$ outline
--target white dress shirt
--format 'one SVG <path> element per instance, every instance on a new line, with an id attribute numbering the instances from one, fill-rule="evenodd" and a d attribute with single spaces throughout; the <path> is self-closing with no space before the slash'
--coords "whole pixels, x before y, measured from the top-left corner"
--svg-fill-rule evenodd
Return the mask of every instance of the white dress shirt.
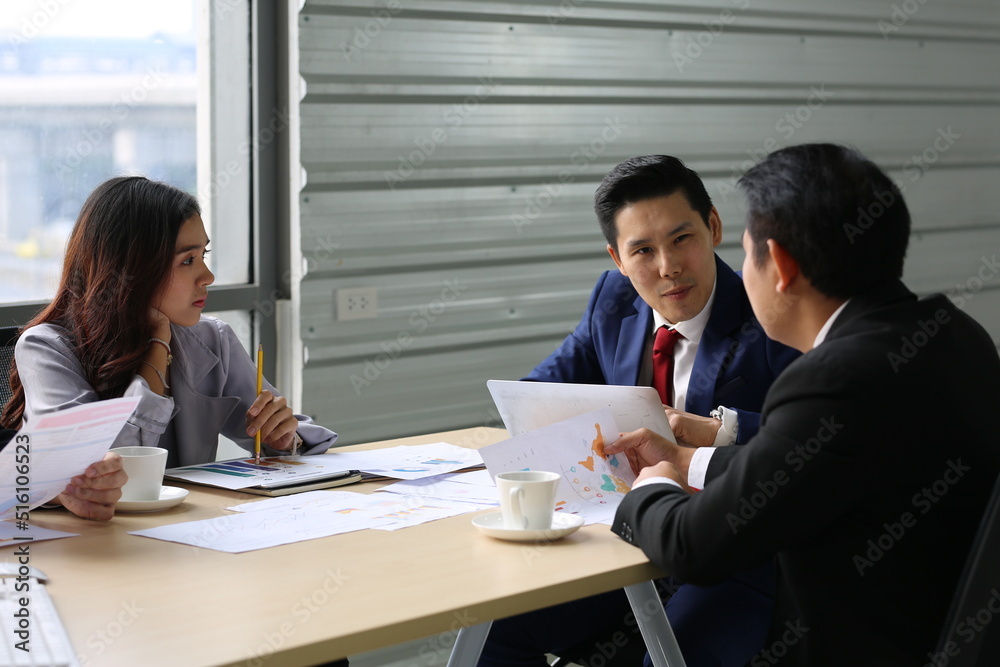
<path id="1" fill-rule="evenodd" d="M 699 490 L 704 488 L 709 463 L 715 451 L 715 447 L 699 447 L 693 455 L 689 465 L 688 478 L 688 485 L 693 489 Z M 833 324 L 850 301 L 849 298 L 835 310 L 818 332 L 813 344 L 813 350 L 824 342 Z M 633 489 L 653 483 L 669 483 L 681 486 L 675 481 L 665 477 L 651 477 L 633 486 Z"/>

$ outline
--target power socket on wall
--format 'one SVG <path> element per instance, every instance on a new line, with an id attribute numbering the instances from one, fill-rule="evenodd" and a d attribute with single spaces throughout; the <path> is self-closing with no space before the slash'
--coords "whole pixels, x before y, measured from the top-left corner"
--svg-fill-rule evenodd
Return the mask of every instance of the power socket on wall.
<path id="1" fill-rule="evenodd" d="M 350 288 L 341 288 L 336 290 L 336 311 L 338 321 L 366 319 L 377 317 L 377 287 L 352 287 Z"/>

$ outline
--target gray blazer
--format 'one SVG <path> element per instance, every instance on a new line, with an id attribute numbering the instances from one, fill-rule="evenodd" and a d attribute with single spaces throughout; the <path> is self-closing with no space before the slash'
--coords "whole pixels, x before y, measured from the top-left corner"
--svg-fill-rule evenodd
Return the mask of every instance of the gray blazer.
<path id="1" fill-rule="evenodd" d="M 213 317 L 203 316 L 199 323 L 191 327 L 171 326 L 173 363 L 170 368 L 171 397 L 159 396 L 150 389 L 144 378 L 137 374 L 123 395 L 141 397 L 140 404 L 112 446 L 159 446 L 168 450 L 168 467 L 200 463 L 215 460 L 219 433 L 223 434 L 248 451 L 253 451 L 254 439 L 246 435 L 245 424 L 246 414 L 256 396 L 256 367 L 229 325 Z M 25 392 L 25 408 L 22 427 L 30 425 L 36 416 L 100 400 L 86 379 L 82 366 L 72 349 L 72 333 L 51 323 L 28 328 L 20 337 L 15 348 L 16 363 Z M 295 415 L 299 422 L 297 432 L 303 440 L 302 454 L 324 453 L 337 439 L 337 434 L 302 415 Z M 273 386 L 265 380 L 264 388 L 279 396 Z"/>

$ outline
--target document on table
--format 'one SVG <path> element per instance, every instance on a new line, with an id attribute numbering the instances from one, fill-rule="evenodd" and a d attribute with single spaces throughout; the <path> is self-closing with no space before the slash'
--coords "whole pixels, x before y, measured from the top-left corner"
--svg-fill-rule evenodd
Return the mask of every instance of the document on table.
<path id="1" fill-rule="evenodd" d="M 491 504 L 473 501 L 439 499 L 410 494 L 366 494 L 342 491 L 313 491 L 294 496 L 241 504 L 227 509 L 250 513 L 281 511 L 293 507 L 315 513 L 328 513 L 355 516 L 369 522 L 368 527 L 383 530 L 395 530 L 451 516 L 487 509 Z"/>
<path id="2" fill-rule="evenodd" d="M 239 553 L 350 532 L 373 527 L 367 517 L 357 517 L 346 514 L 312 512 L 296 506 L 286 506 L 267 511 L 238 513 L 210 519 L 166 525 L 148 529 L 131 531 L 131 534 L 180 543 L 230 553 Z M 313 492 L 307 492 L 293 496 L 286 496 L 276 499 L 298 498 Z"/>
<path id="3" fill-rule="evenodd" d="M 489 505 L 394 494 L 381 494 L 377 496 L 341 491 L 313 491 L 243 504 L 228 508 L 237 514 L 205 520 L 181 523 L 134 531 L 130 534 L 181 543 L 231 553 L 238 553 L 370 528 L 385 530 L 395 530 L 442 518 L 485 509 Z"/>
<path id="4" fill-rule="evenodd" d="M 7 546 L 23 545 L 27 542 L 32 542 L 78 536 L 78 534 L 48 529 L 29 523 L 26 528 L 19 528 L 15 523 L 7 521 L 0 521 L 0 548 Z"/>
<path id="5" fill-rule="evenodd" d="M 483 461 L 477 450 L 462 447 L 443 442 L 423 445 L 401 446 L 365 451 L 339 452 L 335 449 L 322 456 L 331 458 L 334 464 L 342 469 L 353 469 L 380 476 L 398 479 L 419 479 L 483 465 Z"/>
<path id="6" fill-rule="evenodd" d="M 556 496 L 556 511 L 578 514 L 584 517 L 587 523 L 610 523 L 619 504 L 636 479 L 626 458 L 618 455 L 606 456 L 603 448 L 617 440 L 619 432 L 611 409 L 604 408 L 562 421 L 483 448 L 479 450 L 490 474 L 494 476 L 503 471 L 538 470 L 556 472 L 562 476 Z"/>
<path id="7" fill-rule="evenodd" d="M 40 416 L 37 421 L 18 433 L 0 453 L 0 519 L 9 519 L 25 505 L 29 511 L 47 502 L 63 491 L 71 478 L 84 472 L 89 465 L 101 459 L 111 446 L 139 403 L 137 396 L 95 402 Z"/>
<path id="8" fill-rule="evenodd" d="M 415 480 L 404 480 L 379 488 L 376 492 L 410 495 L 447 500 L 456 500 L 482 503 L 489 506 L 499 506 L 497 490 L 487 471 L 477 471 L 470 473 L 460 473 L 443 475 Z M 470 476 L 476 476 L 477 483 L 464 479 Z"/>

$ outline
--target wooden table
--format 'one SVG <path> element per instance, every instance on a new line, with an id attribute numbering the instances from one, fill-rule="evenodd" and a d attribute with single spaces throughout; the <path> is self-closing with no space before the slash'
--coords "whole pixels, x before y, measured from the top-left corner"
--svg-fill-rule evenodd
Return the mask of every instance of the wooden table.
<path id="1" fill-rule="evenodd" d="M 623 542 L 604 525 L 587 526 L 568 537 L 551 543 L 510 543 L 484 537 L 470 524 L 472 514 L 458 516 L 392 532 L 367 530 L 240 554 L 230 554 L 127 534 L 131 530 L 223 515 L 226 507 L 261 497 L 237 492 L 189 486 L 191 493 L 182 505 L 159 513 L 118 515 L 110 522 L 85 521 L 60 510 L 31 512 L 32 524 L 79 533 L 80 537 L 30 544 L 30 562 L 50 576 L 49 589 L 83 665 L 122 666 L 279 665 L 289 667 L 315 664 L 397 643 L 477 625 L 495 619 L 607 591 L 661 576 L 640 550 Z M 506 438 L 505 431 L 481 427 L 354 446 L 344 450 L 446 441 L 461 446 L 480 447 Z M 368 483 L 341 488 L 369 493 L 380 484 Z M 8 548 L 0 557 L 11 561 L 14 549 Z"/>

